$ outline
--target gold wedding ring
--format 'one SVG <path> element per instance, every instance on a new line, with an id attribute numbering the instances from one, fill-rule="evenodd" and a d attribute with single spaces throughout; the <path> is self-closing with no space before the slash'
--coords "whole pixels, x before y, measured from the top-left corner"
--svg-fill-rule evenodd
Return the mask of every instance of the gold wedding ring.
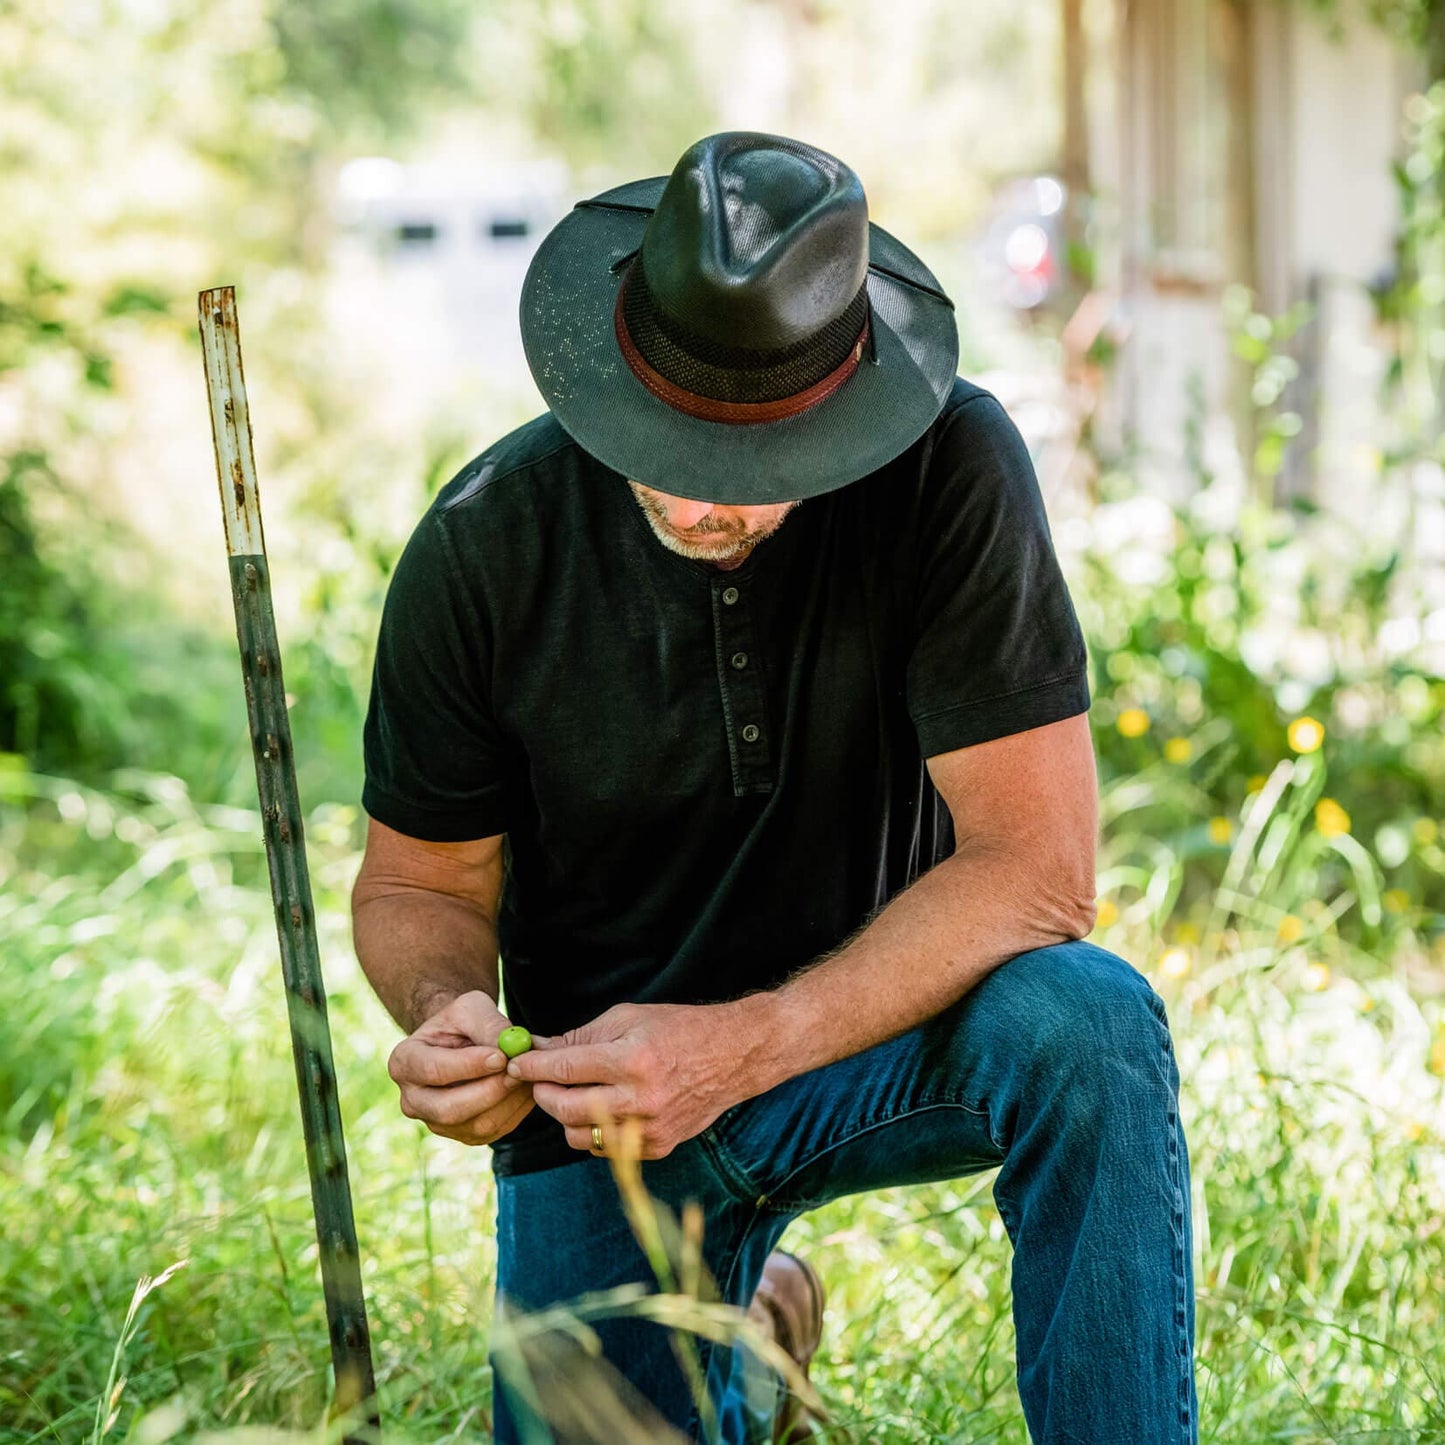
<path id="1" fill-rule="evenodd" d="M 604 1146 L 600 1126 L 594 1124 L 591 1128 L 591 1139 L 592 1149 L 599 1154 L 602 1153 Z"/>

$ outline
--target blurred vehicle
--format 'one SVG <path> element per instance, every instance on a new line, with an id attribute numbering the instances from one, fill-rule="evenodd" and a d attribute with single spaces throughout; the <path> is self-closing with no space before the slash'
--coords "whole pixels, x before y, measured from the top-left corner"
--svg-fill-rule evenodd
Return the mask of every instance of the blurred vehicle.
<path id="1" fill-rule="evenodd" d="M 1058 178 L 1047 174 L 1012 178 L 1000 187 L 988 209 L 975 242 L 981 284 L 992 297 L 1016 311 L 1037 312 L 1059 293 L 1065 270 L 1063 222 L 1067 190 Z"/>
<path id="2" fill-rule="evenodd" d="M 339 173 L 335 206 L 341 233 L 334 273 L 346 277 L 353 299 L 365 294 L 374 327 L 385 310 L 385 330 L 410 337 L 418 351 L 439 362 L 446 357 L 498 378 L 527 377 L 517 317 L 522 282 L 536 248 L 554 223 L 567 213 L 570 178 L 560 161 L 491 161 L 462 164 L 454 160 L 402 163 L 381 156 L 352 159 Z"/>

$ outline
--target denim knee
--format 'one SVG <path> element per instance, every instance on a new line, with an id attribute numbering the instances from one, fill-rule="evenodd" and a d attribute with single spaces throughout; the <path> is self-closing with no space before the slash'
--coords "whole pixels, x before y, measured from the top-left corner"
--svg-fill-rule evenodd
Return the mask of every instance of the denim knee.
<path id="1" fill-rule="evenodd" d="M 1135 967 L 1115 954 L 1084 941 L 1072 941 L 1021 954 L 1000 966 L 979 987 L 988 989 L 996 1023 L 1009 1051 L 1015 1096 L 1066 1093 L 1072 1111 L 1085 1110 L 1114 1091 L 1178 1087 L 1164 1001 Z"/>

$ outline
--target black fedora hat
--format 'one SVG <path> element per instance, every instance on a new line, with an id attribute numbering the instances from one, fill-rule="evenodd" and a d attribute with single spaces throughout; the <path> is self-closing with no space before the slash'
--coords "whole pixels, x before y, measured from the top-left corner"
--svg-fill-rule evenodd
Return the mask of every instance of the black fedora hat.
<path id="1" fill-rule="evenodd" d="M 869 218 L 861 181 L 842 160 L 800 141 L 756 132 L 724 132 L 699 140 L 684 153 L 670 176 L 633 181 L 580 202 L 542 239 L 521 289 L 520 325 L 528 366 L 553 415 L 583 449 L 631 480 L 686 498 L 734 504 L 760 504 L 813 497 L 879 469 L 919 438 L 938 415 L 955 378 L 959 344 L 952 303 L 922 261 Z"/>

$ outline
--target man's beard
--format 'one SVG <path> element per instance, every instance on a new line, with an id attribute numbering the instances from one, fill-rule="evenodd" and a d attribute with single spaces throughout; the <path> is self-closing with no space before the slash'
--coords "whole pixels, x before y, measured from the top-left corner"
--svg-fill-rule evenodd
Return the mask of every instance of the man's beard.
<path id="1" fill-rule="evenodd" d="M 792 510 L 792 505 L 769 525 L 750 531 L 741 521 L 719 522 L 709 517 L 684 533 L 674 532 L 667 523 L 665 510 L 635 482 L 629 480 L 628 484 L 652 530 L 660 542 L 671 551 L 689 559 L 708 562 L 728 562 L 744 555 L 760 542 L 775 533 Z"/>

